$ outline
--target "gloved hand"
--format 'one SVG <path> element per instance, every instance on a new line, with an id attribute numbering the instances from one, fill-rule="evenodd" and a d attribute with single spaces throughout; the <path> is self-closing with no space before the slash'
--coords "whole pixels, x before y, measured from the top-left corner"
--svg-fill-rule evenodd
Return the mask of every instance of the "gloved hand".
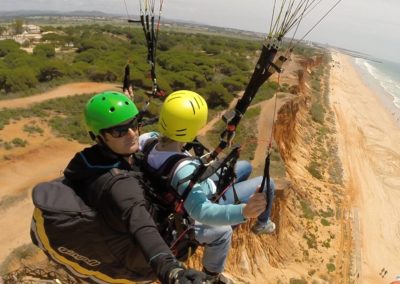
<path id="1" fill-rule="evenodd" d="M 169 283 L 172 284 L 190 284 L 192 283 L 197 284 L 201 284 L 205 283 L 206 279 L 206 274 L 202 272 L 193 269 L 175 268 L 170 272 L 169 277 Z"/>

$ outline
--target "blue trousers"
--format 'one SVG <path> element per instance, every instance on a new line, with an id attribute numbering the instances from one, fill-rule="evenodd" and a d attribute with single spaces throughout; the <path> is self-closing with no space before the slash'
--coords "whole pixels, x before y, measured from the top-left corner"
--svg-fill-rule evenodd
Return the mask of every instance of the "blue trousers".
<path id="1" fill-rule="evenodd" d="M 205 246 L 203 258 L 203 265 L 209 272 L 223 272 L 226 260 L 231 244 L 232 230 L 232 226 L 212 226 L 203 224 L 196 221 L 195 224 L 195 232 L 197 241 Z M 235 168 L 235 172 L 237 177 L 234 187 L 236 190 L 237 195 L 242 203 L 246 203 L 251 195 L 255 193 L 257 187 L 261 185 L 262 177 L 258 177 L 247 180 L 252 171 L 252 167 L 250 163 L 246 161 L 238 161 Z M 261 222 L 267 222 L 270 216 L 274 194 L 275 187 L 273 182 L 271 179 L 271 192 L 267 198 L 270 200 L 268 208 L 257 218 Z M 233 189 L 231 185 L 225 193 L 225 199 L 221 198 L 218 204 L 234 204 L 234 198 Z M 216 174 L 211 177 L 214 181 L 220 177 Z M 266 191 L 266 186 L 263 190 Z"/>

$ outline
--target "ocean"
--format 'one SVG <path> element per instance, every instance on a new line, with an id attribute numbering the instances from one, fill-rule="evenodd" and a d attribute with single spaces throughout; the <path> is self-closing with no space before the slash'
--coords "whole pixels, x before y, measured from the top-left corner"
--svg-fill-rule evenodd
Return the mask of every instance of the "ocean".
<path id="1" fill-rule="evenodd" d="M 393 104 L 400 113 L 400 64 L 392 62 L 386 61 L 377 62 L 364 59 L 360 58 L 355 58 L 355 63 L 357 67 L 361 69 L 365 79 L 369 81 L 368 85 L 373 85 L 377 86 L 389 96 Z"/>

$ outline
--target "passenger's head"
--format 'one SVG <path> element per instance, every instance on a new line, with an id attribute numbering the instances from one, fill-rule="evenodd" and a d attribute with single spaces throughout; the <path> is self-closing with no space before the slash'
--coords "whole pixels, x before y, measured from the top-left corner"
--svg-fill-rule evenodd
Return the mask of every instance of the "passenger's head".
<path id="1" fill-rule="evenodd" d="M 115 154 L 128 155 L 138 151 L 138 116 L 139 112 L 136 106 L 128 97 L 121 93 L 112 91 L 106 91 L 98 94 L 94 96 L 87 102 L 84 113 L 86 123 L 91 137 L 98 142 L 105 143 Z"/>
<path id="2" fill-rule="evenodd" d="M 162 134 L 172 140 L 180 142 L 189 142 L 193 141 L 199 130 L 207 123 L 208 109 L 206 101 L 198 94 L 194 92 L 186 90 L 182 90 L 171 93 L 165 100 L 160 111 L 158 126 L 159 124 L 159 129 Z"/>

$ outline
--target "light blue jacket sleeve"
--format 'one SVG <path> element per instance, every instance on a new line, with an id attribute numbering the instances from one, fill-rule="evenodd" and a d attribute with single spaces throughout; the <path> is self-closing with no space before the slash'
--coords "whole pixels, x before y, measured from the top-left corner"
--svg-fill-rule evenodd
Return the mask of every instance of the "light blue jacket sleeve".
<path id="1" fill-rule="evenodd" d="M 214 185 L 212 185 L 213 181 L 208 179 L 199 183 L 195 184 L 184 203 L 185 208 L 190 217 L 201 223 L 211 225 L 235 225 L 246 221 L 242 212 L 244 204 L 232 205 L 234 204 L 224 205 L 213 203 L 208 199 L 212 197 Z M 180 194 L 187 188 L 189 181 L 179 185 L 178 181 L 192 174 L 198 166 L 198 162 L 192 161 L 185 165 L 184 165 L 176 171 L 171 182 L 173 188 L 177 189 Z"/>

